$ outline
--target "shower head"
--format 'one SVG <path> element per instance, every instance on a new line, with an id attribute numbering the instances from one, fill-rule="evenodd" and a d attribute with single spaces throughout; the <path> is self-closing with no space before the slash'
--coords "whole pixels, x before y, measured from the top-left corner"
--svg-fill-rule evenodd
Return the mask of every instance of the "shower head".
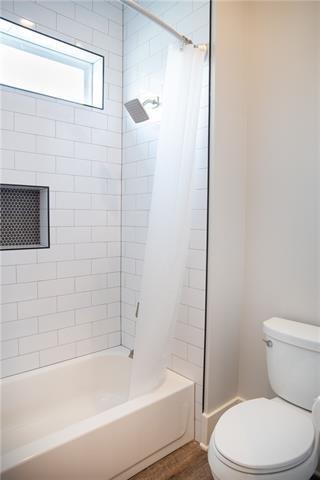
<path id="1" fill-rule="evenodd" d="M 155 108 L 159 107 L 160 103 L 159 100 L 159 96 L 154 98 L 149 98 L 142 103 L 140 101 L 138 98 L 136 98 L 125 103 L 124 105 L 129 114 L 135 123 L 140 123 L 149 120 L 149 116 L 145 108 L 144 109 L 145 105 L 150 104 Z"/>
<path id="2" fill-rule="evenodd" d="M 124 105 L 132 119 L 136 123 L 145 122 L 143 121 L 149 120 L 149 117 L 145 109 L 137 97 L 134 99 L 129 101 L 124 104 Z"/>

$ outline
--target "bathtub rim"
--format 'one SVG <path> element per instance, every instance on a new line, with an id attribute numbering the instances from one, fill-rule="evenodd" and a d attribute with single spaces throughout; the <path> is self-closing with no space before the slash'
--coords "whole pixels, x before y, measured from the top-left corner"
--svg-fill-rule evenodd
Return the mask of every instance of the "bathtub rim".
<path id="1" fill-rule="evenodd" d="M 54 432 L 8 452 L 1 456 L 0 473 L 4 473 L 17 465 L 21 465 L 26 462 L 37 456 L 61 446 L 77 438 L 84 436 L 106 424 L 115 422 L 128 414 L 141 411 L 146 407 L 151 404 L 159 402 L 165 398 L 171 396 L 180 391 L 194 386 L 194 382 L 179 374 L 167 368 L 165 378 L 161 385 L 151 392 L 117 405 L 107 410 L 73 424 L 69 425 L 59 431 Z M 114 350 L 110 349 L 75 358 L 37 369 L 1 379 L 1 383 L 8 383 L 15 380 L 20 376 L 27 377 L 31 377 L 60 368 L 67 363 L 71 362 L 80 364 L 93 358 L 102 356 L 115 356 L 126 357 L 129 351 L 124 347 L 114 347 Z"/>

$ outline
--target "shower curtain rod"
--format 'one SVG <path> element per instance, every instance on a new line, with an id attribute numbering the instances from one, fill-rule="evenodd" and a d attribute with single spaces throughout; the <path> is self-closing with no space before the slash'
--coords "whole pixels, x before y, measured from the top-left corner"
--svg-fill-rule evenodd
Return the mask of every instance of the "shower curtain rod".
<path id="1" fill-rule="evenodd" d="M 185 36 L 180 34 L 175 29 L 147 10 L 140 5 L 134 0 L 120 0 L 120 2 L 129 7 L 135 10 L 151 20 L 152 21 L 157 24 L 179 40 L 184 45 L 193 44 L 192 40 Z"/>

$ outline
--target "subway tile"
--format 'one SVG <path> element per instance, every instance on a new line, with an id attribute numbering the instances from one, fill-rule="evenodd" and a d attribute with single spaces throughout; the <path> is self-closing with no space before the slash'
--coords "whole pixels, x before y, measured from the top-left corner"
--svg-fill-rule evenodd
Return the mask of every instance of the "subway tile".
<path id="1" fill-rule="evenodd" d="M 101 48 L 104 49 L 108 48 L 108 51 L 120 56 L 122 55 L 122 39 L 117 39 L 104 33 L 95 30 L 93 33 L 93 38 L 92 43 L 96 46 Z"/>
<path id="2" fill-rule="evenodd" d="M 86 160 L 82 160 L 77 158 L 76 159 L 67 157 L 56 157 L 56 172 L 60 174 L 75 175 L 83 175 L 87 176 L 90 175 L 91 167 L 90 161 Z"/>
<path id="3" fill-rule="evenodd" d="M 118 332 L 113 332 L 109 334 L 108 335 L 108 348 L 112 348 L 121 345 L 121 335 L 120 331 Z"/>
<path id="4" fill-rule="evenodd" d="M 69 327 L 74 325 L 74 315 L 75 317 L 74 311 L 65 311 L 67 312 L 56 313 L 48 315 L 44 315 L 39 318 L 39 332 L 41 333 L 54 330 L 58 330 L 64 328 Z"/>
<path id="5" fill-rule="evenodd" d="M 121 148 L 121 134 L 116 132 L 112 132 L 98 129 L 94 129 L 92 132 L 92 143 L 94 144 L 117 148 Z"/>
<path id="6" fill-rule="evenodd" d="M 84 340 L 77 342 L 76 347 L 77 356 L 88 355 L 86 354 L 97 352 L 104 349 L 108 348 L 108 335 L 102 335 Z"/>
<path id="7" fill-rule="evenodd" d="M 121 313 L 121 306 L 120 301 L 116 301 L 118 302 L 109 303 L 107 307 L 108 315 L 110 318 L 115 317 L 119 317 Z"/>
<path id="8" fill-rule="evenodd" d="M 107 193 L 107 183 L 105 179 L 96 178 L 88 177 L 76 177 L 75 180 L 75 191 L 78 192 L 94 193 L 97 194 L 103 193 Z"/>
<path id="9" fill-rule="evenodd" d="M 11 303 L 7 304 L 4 304 L 0 305 L 0 318 L 1 322 L 7 322 L 17 320 L 17 303 Z"/>
<path id="10" fill-rule="evenodd" d="M 31 353 L 33 354 L 21 355 L 1 361 L 1 371 L 3 377 L 14 375 L 26 371 L 34 369 L 39 368 L 39 353 Z"/>
<path id="11" fill-rule="evenodd" d="M 34 153 L 20 152 L 15 152 L 15 168 L 18 170 L 28 170 L 38 172 L 54 172 L 55 168 L 55 161 L 54 156 L 48 155 L 43 155 Z"/>
<path id="12" fill-rule="evenodd" d="M 108 241 L 106 242 L 120 241 L 121 239 L 121 230 L 119 227 L 101 226 L 96 226 L 92 227 L 92 241 Z"/>
<path id="13" fill-rule="evenodd" d="M 116 272 L 120 271 L 120 258 L 102 258 L 97 260 L 93 259 L 92 262 L 92 273 L 105 273 Z"/>
<path id="14" fill-rule="evenodd" d="M 112 178 L 121 179 L 121 165 L 108 163 L 96 162 L 92 162 L 92 175 L 95 177 L 108 178 Z"/>
<path id="15" fill-rule="evenodd" d="M 43 5 L 43 6 L 63 15 L 67 17 L 73 18 L 75 14 L 75 6 L 69 1 L 57 0 L 59 1 L 51 0 L 49 2 L 46 0 L 40 0 L 42 1 L 38 1 L 38 3 Z"/>
<path id="16" fill-rule="evenodd" d="M 39 136 L 36 140 L 36 147 L 38 153 L 48 154 L 62 156 L 72 157 L 74 153 L 74 146 L 73 141 L 66 140 L 55 138 Z"/>
<path id="17" fill-rule="evenodd" d="M 71 192 L 73 193 L 58 192 L 56 196 L 56 208 L 63 209 L 63 208 L 70 209 L 86 209 L 90 208 L 91 204 L 91 198 L 89 194 L 83 193 Z"/>
<path id="18" fill-rule="evenodd" d="M 90 128 L 80 125 L 56 121 L 56 134 L 57 138 L 61 138 L 74 141 L 86 142 L 90 142 L 91 138 L 91 133 Z"/>
<path id="19" fill-rule="evenodd" d="M 187 360 L 188 351 L 188 347 L 186 343 L 175 338 L 175 339 L 172 340 L 172 343 L 171 352 L 175 355 L 186 360 Z"/>
<path id="20" fill-rule="evenodd" d="M 15 112 L 19 112 L 29 114 L 34 114 L 36 109 L 36 100 L 33 98 L 25 95 L 12 92 L 5 91 L 1 91 L 1 108 L 7 110 Z"/>
<path id="21" fill-rule="evenodd" d="M 88 275 L 91 271 L 91 260 L 73 260 L 71 261 L 59 262 L 57 265 L 57 274 L 58 278 L 63 277 L 72 277 L 82 275 Z"/>
<path id="22" fill-rule="evenodd" d="M 22 133 L 3 130 L 1 134 L 1 145 L 3 149 L 10 149 L 19 151 L 34 152 L 36 148 L 36 137 L 33 135 Z"/>
<path id="23" fill-rule="evenodd" d="M 69 176 L 56 174 L 52 173 L 38 173 L 37 176 L 38 183 L 41 185 L 48 185 L 51 191 L 69 192 L 73 191 L 73 178 Z"/>
<path id="24" fill-rule="evenodd" d="M 121 199 L 119 195 L 93 194 L 91 198 L 92 200 L 92 209 L 95 210 L 120 210 L 121 206 Z"/>
<path id="25" fill-rule="evenodd" d="M 29 335 L 33 335 L 33 334 L 37 333 L 38 326 L 37 322 L 37 318 L 29 318 L 27 319 L 14 321 L 3 323 L 1 326 L 1 336 L 2 340 L 8 340 Z"/>
<path id="26" fill-rule="evenodd" d="M 120 289 L 118 288 L 106 288 L 108 289 L 97 290 L 92 292 L 92 304 L 95 305 L 99 305 L 107 303 L 111 303 L 119 301 L 120 297 Z"/>
<path id="27" fill-rule="evenodd" d="M 1 165 L 3 169 L 13 169 L 14 167 L 14 162 L 15 152 L 7 150 L 1 150 L 0 148 L 0 151 Z"/>
<path id="28" fill-rule="evenodd" d="M 37 287 L 36 283 L 29 283 L 21 284 L 17 284 L 7 285 L 3 285 L 1 288 L 1 299 L 2 303 L 16 302 L 36 298 L 37 294 Z M 17 268 L 23 268 L 22 266 Z"/>
<path id="29" fill-rule="evenodd" d="M 38 24 L 46 26 L 55 30 L 56 26 L 56 13 L 43 7 L 36 3 L 31 1 L 15 1 L 14 5 L 15 13 L 29 20 Z"/>
<path id="30" fill-rule="evenodd" d="M 30 317 L 53 313 L 56 311 L 56 298 L 47 298 L 45 299 L 41 299 L 22 302 L 18 304 L 18 317 L 22 319 Z"/>
<path id="31" fill-rule="evenodd" d="M 91 305 L 91 294 L 89 293 L 76 293 L 74 294 L 58 296 L 57 301 L 57 306 L 58 312 L 63 311 L 72 310 L 83 307 L 87 307 L 87 306 Z"/>
<path id="32" fill-rule="evenodd" d="M 57 120 L 72 122 L 74 121 L 74 109 L 73 107 L 57 103 L 53 101 L 48 100 L 44 100 L 38 99 L 37 102 L 37 109 L 36 111 L 38 116 L 52 119 Z M 30 111 L 26 113 L 31 113 Z"/>
<path id="33" fill-rule="evenodd" d="M 172 366 L 173 370 L 182 375 L 186 377 L 200 385 L 202 385 L 203 381 L 203 372 L 202 368 L 191 363 L 185 360 L 175 356 L 173 356 Z"/>
<path id="34" fill-rule="evenodd" d="M 38 294 L 39 298 L 44 297 L 48 297 L 60 295 L 64 295 L 69 294 L 74 292 L 74 283 L 72 278 L 66 278 L 64 279 L 50 280 L 38 282 Z"/>
<path id="35" fill-rule="evenodd" d="M 204 329 L 205 321 L 205 316 L 204 307 L 203 305 L 203 309 L 198 309 L 189 307 L 189 324 L 193 326 L 200 329 Z"/>
<path id="36" fill-rule="evenodd" d="M 110 2 L 94 2 L 93 5 L 93 10 L 100 14 L 105 16 L 115 22 L 121 25 L 122 25 L 122 9 L 117 8 L 116 6 L 109 1 Z"/>
<path id="37" fill-rule="evenodd" d="M 93 336 L 103 335 L 104 334 L 109 333 L 120 330 L 120 318 L 113 318 L 111 319 L 100 320 L 98 321 L 93 323 L 92 328 L 92 332 Z"/>
<path id="38" fill-rule="evenodd" d="M 7 170 L 4 169 L 0 170 L 0 183 L 15 184 L 20 184 L 21 180 L 21 171 L 15 170 Z M 23 175 L 23 179 L 25 183 L 26 184 L 31 185 L 36 183 L 36 174 L 32 172 L 24 172 Z"/>
<path id="39" fill-rule="evenodd" d="M 75 157 L 80 159 L 84 159 L 96 161 L 103 161 L 101 162 L 107 161 L 108 157 L 108 150 L 105 146 L 95 145 L 85 143 L 81 143 L 75 142 Z"/>
<path id="40" fill-rule="evenodd" d="M 113 22 L 114 21 L 109 20 L 109 35 L 119 40 L 122 40 L 122 26 L 117 23 Z"/>
<path id="41" fill-rule="evenodd" d="M 93 322 L 98 320 L 102 320 L 107 318 L 107 306 L 105 305 L 98 305 L 92 307 L 82 308 L 78 310 L 76 310 L 76 322 L 77 324 L 81 324 Z"/>
<path id="42" fill-rule="evenodd" d="M 100 15 L 85 8 L 79 5 L 76 5 L 75 10 L 75 20 L 80 23 L 89 26 L 94 29 L 104 32 L 108 32 L 108 24 L 105 18 Z M 108 45 L 104 43 L 103 48 L 106 49 Z"/>
<path id="43" fill-rule="evenodd" d="M 85 325 L 80 325 L 59 330 L 58 334 L 59 344 L 63 344 L 67 343 L 76 342 L 83 339 L 86 339 L 91 336 L 91 325 L 89 324 L 83 324 Z"/>
<path id="44" fill-rule="evenodd" d="M 42 280 L 51 279 L 56 277 L 56 263 L 41 263 L 43 264 L 23 265 L 17 267 L 17 274 L 18 282 L 26 282 Z"/>
<path id="45" fill-rule="evenodd" d="M 182 294 L 182 303 L 197 308 L 202 308 L 205 303 L 205 292 L 202 290 L 197 290 L 192 288 L 188 288 L 184 287 Z"/>
<path id="46" fill-rule="evenodd" d="M 75 282 L 77 292 L 93 291 L 105 288 L 107 287 L 107 277 L 104 273 L 99 275 L 92 275 L 80 277 L 76 279 L 76 284 Z"/>
<path id="47" fill-rule="evenodd" d="M 62 345 L 52 348 L 47 349 L 40 352 L 40 366 L 44 366 L 49 365 L 70 359 L 74 358 L 76 355 L 76 351 L 75 344 L 68 344 L 66 345 Z"/>
<path id="48" fill-rule="evenodd" d="M 189 344 L 195 346 L 199 347 L 203 347 L 204 336 L 204 332 L 201 330 L 185 324 L 178 322 L 176 323 L 175 332 L 175 338 L 176 338 Z"/>
<path id="49" fill-rule="evenodd" d="M 55 124 L 53 120 L 44 119 L 36 116 L 21 114 L 16 112 L 15 117 L 15 130 L 19 132 L 29 133 L 38 135 L 51 136 L 55 136 Z"/>
<path id="50" fill-rule="evenodd" d="M 91 230 L 87 227 L 70 226 L 66 227 L 57 227 L 57 243 L 83 243 L 91 241 Z"/>
<path id="51" fill-rule="evenodd" d="M 57 332 L 49 332 L 30 336 L 19 339 L 19 353 L 24 354 L 46 349 L 57 345 Z"/>
<path id="52" fill-rule="evenodd" d="M 92 29 L 80 23 L 58 14 L 57 21 L 57 30 L 63 33 L 88 43 L 91 43 L 92 37 Z"/>
<path id="53" fill-rule="evenodd" d="M 75 257 L 78 259 L 93 258 L 106 257 L 107 255 L 107 247 L 106 243 L 86 243 L 88 244 L 83 244 L 75 245 Z"/>
<path id="54" fill-rule="evenodd" d="M 79 109 L 75 109 L 75 122 L 80 125 L 83 125 L 89 127 L 103 129 L 107 129 L 108 123 L 108 119 L 105 113 L 99 113 L 91 111 L 87 111 L 87 109 L 83 109 L 77 108 Z"/>
<path id="55" fill-rule="evenodd" d="M 102 210 L 95 211 L 87 210 L 89 211 L 83 210 L 75 212 L 75 225 L 78 226 L 91 226 L 106 225 L 107 221 L 107 214 L 106 212 Z M 103 239 L 104 242 L 107 239 Z"/>
<path id="56" fill-rule="evenodd" d="M 205 289 L 206 276 L 206 272 L 203 270 L 190 270 L 189 275 L 189 286 L 192 288 L 203 290 Z"/>
<path id="57" fill-rule="evenodd" d="M 15 113 L 3 110 L 1 111 L 0 122 L 1 128 L 5 130 L 13 130 L 14 128 L 14 114 Z"/>
<path id="58" fill-rule="evenodd" d="M 203 350 L 203 343 L 201 346 L 202 348 L 200 348 L 190 345 L 188 345 L 188 361 L 195 365 L 200 366 L 198 367 L 203 367 L 203 363 L 204 359 L 203 354 L 204 356 Z"/>
<path id="59" fill-rule="evenodd" d="M 69 245 L 63 244 L 65 245 L 51 245 L 50 249 L 44 249 L 38 252 L 38 259 L 39 263 L 46 262 L 57 262 L 67 260 L 73 260 L 73 245 Z"/>
<path id="60" fill-rule="evenodd" d="M 0 285 L 5 285 L 12 284 L 16 283 L 16 266 L 2 266 L 0 270 Z"/>
<path id="61" fill-rule="evenodd" d="M 71 210 L 60 210 L 54 209 L 51 211 L 50 220 L 50 225 L 53 227 L 69 227 L 73 226 L 73 211 Z"/>
<path id="62" fill-rule="evenodd" d="M 0 349 L 1 351 L 1 359 L 4 359 L 13 357 L 19 355 L 18 340 L 16 339 L 13 340 L 3 341 L 2 340 Z"/>

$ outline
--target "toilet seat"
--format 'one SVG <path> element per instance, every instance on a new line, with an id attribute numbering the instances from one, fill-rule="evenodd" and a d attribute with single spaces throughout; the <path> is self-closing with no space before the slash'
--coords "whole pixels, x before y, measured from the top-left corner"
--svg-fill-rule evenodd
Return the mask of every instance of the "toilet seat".
<path id="1" fill-rule="evenodd" d="M 219 460 L 232 469 L 247 473 L 264 474 L 270 474 L 287 470 L 295 467 L 306 461 L 313 454 L 316 437 L 314 427 L 310 417 L 297 409 L 290 406 L 263 398 L 244 402 L 228 410 L 220 419 L 216 425 L 212 439 L 215 453 Z"/>

